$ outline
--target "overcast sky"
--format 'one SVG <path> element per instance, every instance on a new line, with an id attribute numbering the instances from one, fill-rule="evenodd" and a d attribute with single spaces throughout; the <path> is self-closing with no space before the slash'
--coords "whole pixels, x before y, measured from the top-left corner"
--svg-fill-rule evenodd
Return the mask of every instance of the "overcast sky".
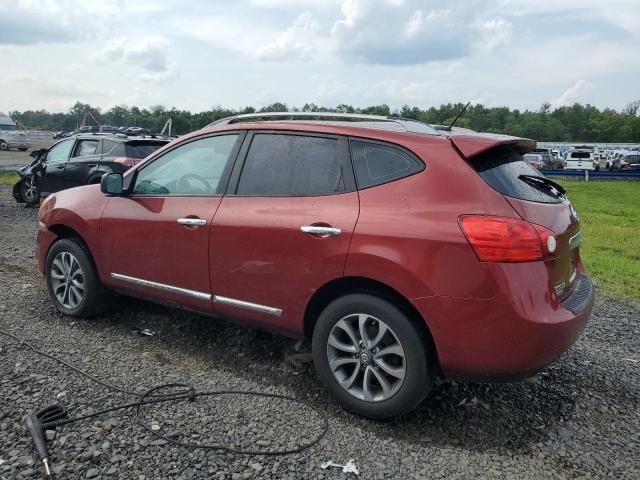
<path id="1" fill-rule="evenodd" d="M 437 2 L 426 0 L 237 0 L 231 1 L 179 0 L 0 0 L 0 110 L 44 109 L 64 112 L 77 100 L 106 108 L 119 104 L 146 106 L 161 104 L 199 112 L 217 104 L 228 107 L 259 106 L 279 101 L 298 107 L 309 101 L 330 107 L 342 103 L 362 106 L 386 103 L 395 108 L 405 104 L 423 107 L 470 100 L 492 106 L 537 109 L 545 100 L 556 106 L 578 102 L 619 109 L 640 97 L 640 0 L 453 0 Z"/>

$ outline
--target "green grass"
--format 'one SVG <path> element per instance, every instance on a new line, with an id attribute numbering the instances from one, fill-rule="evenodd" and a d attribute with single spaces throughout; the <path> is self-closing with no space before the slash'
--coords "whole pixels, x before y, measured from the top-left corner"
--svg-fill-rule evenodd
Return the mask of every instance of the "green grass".
<path id="1" fill-rule="evenodd" d="M 0 185 L 5 185 L 12 186 L 18 181 L 19 177 L 17 173 L 8 171 L 0 171 Z"/>
<path id="2" fill-rule="evenodd" d="M 582 260 L 589 274 L 597 280 L 600 291 L 607 296 L 619 298 L 636 303 L 640 302 L 640 182 L 624 181 L 597 181 L 571 180 L 564 178 L 554 178 L 566 188 L 568 197 L 578 212 L 584 239 L 580 247 Z"/>

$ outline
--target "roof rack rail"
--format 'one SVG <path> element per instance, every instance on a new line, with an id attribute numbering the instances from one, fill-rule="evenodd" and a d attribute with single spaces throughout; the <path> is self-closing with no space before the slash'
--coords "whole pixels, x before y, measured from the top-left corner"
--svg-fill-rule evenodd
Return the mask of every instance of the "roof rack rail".
<path id="1" fill-rule="evenodd" d="M 262 112 L 260 113 L 243 114 L 224 118 L 213 122 L 207 125 L 207 127 L 226 125 L 236 123 L 240 123 L 253 120 L 258 121 L 317 121 L 352 122 L 371 122 L 367 127 L 373 128 L 371 124 L 376 122 L 389 123 L 401 126 L 406 132 L 413 133 L 420 133 L 434 135 L 441 135 L 434 127 L 417 120 L 409 119 L 393 116 L 386 116 L 329 112 Z"/>

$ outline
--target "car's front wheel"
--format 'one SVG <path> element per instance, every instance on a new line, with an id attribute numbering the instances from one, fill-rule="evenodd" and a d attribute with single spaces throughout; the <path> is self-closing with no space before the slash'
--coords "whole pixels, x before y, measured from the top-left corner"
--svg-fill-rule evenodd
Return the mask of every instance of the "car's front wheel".
<path id="1" fill-rule="evenodd" d="M 362 416 L 379 420 L 387 420 L 403 415 L 417 406 L 431 390 L 433 371 L 425 338 L 404 313 L 386 300 L 368 294 L 351 294 L 340 298 L 328 305 L 320 315 L 313 334 L 313 358 L 319 376 L 330 392 L 344 408 Z"/>
<path id="2" fill-rule="evenodd" d="M 40 199 L 40 194 L 36 182 L 33 177 L 26 177 L 21 181 L 20 188 L 20 195 L 23 202 L 24 203 L 29 206 L 34 205 L 38 203 Z"/>
<path id="3" fill-rule="evenodd" d="M 49 297 L 58 311 L 66 315 L 84 318 L 90 317 L 104 312 L 108 306 L 109 294 L 100 281 L 95 267 L 86 248 L 78 241 L 72 238 L 66 238 L 56 241 L 51 247 L 47 256 L 45 276 Z"/>

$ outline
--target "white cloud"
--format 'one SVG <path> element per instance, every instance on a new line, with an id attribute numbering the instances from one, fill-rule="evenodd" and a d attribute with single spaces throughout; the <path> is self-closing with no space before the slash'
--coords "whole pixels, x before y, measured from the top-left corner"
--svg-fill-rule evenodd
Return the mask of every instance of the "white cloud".
<path id="1" fill-rule="evenodd" d="M 450 0 L 445 3 L 429 0 L 241 0 L 234 2 L 191 1 L 187 10 L 179 0 L 102 0 L 94 3 L 81 0 L 0 0 L 0 90 L 3 94 L 3 109 L 49 108 L 66 110 L 77 100 L 106 107 L 121 103 L 147 105 L 162 104 L 198 110 L 215 105 L 239 107 L 283 101 L 294 107 L 309 102 L 330 106 L 345 103 L 357 106 L 386 103 L 396 108 L 406 103 L 423 107 L 472 99 L 519 108 L 538 108 L 546 100 L 566 104 L 577 101 L 618 108 L 640 97 L 640 57 L 636 51 L 640 41 L 640 6 L 637 0 Z"/>
<path id="2" fill-rule="evenodd" d="M 583 79 L 580 79 L 567 89 L 557 98 L 552 102 L 552 106 L 564 106 L 572 104 L 579 101 L 583 100 L 585 95 L 593 88 L 593 85 L 589 82 Z"/>
<path id="3" fill-rule="evenodd" d="M 125 64 L 143 71 L 137 78 L 146 81 L 152 81 L 157 82 L 175 77 L 177 73 L 176 66 L 169 58 L 169 43 L 166 38 L 159 36 L 152 36 L 139 39 L 129 39 L 125 37 L 113 39 L 107 47 L 97 57 L 98 63 L 112 62 L 116 64 Z"/>
<path id="4" fill-rule="evenodd" d="M 307 11 L 298 16 L 291 26 L 285 31 L 279 34 L 276 40 L 259 48 L 257 52 L 257 59 L 265 61 L 285 61 L 295 58 L 308 58 L 314 53 L 313 38 L 317 33 L 319 29 L 319 25 L 311 13 Z"/>

